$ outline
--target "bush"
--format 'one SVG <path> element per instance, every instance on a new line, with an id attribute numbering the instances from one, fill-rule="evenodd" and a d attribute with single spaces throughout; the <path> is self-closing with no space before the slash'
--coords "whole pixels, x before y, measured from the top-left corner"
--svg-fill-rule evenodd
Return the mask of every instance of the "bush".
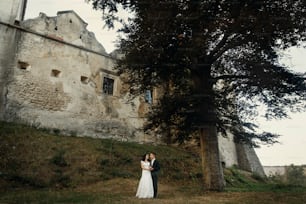
<path id="1" fill-rule="evenodd" d="M 10 182 L 13 187 L 22 186 L 28 186 L 32 187 L 41 188 L 47 187 L 47 183 L 46 183 L 42 180 L 40 178 L 24 175 L 19 175 L 15 174 L 9 175 L 10 174 L 6 175 L 1 175 L 0 179 L 1 178 L 2 178 Z"/>
<path id="2" fill-rule="evenodd" d="M 60 167 L 66 167 L 68 165 L 64 157 L 65 152 L 64 150 L 60 150 L 52 157 L 51 162 L 52 163 Z"/>
<path id="3" fill-rule="evenodd" d="M 292 163 L 287 169 L 287 173 L 286 171 L 287 176 L 287 180 L 288 184 L 292 185 L 301 186 L 305 186 L 306 182 L 306 177 L 304 173 L 304 169 L 303 166 L 294 166 Z"/>
<path id="4" fill-rule="evenodd" d="M 51 184 L 55 185 L 56 187 L 63 188 L 63 187 L 66 188 L 71 186 L 71 184 L 72 180 L 71 180 L 70 176 L 64 174 L 62 170 L 58 169 L 56 171 L 55 169 L 55 174 L 52 179 L 51 182 Z"/>
<path id="5" fill-rule="evenodd" d="M 253 172 L 251 176 L 252 178 L 260 182 L 261 182 L 265 183 L 266 181 L 266 177 L 264 177 L 258 174 Z"/>

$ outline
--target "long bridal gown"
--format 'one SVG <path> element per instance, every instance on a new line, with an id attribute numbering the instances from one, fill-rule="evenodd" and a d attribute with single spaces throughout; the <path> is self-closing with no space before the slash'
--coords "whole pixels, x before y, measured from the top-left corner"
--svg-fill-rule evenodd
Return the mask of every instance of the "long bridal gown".
<path id="1" fill-rule="evenodd" d="M 141 198 L 153 198 L 154 192 L 152 179 L 151 172 L 152 171 L 148 170 L 150 166 L 150 162 L 141 161 L 141 165 L 145 168 L 143 169 L 142 170 L 142 174 L 139 183 L 136 195 L 136 197 Z"/>

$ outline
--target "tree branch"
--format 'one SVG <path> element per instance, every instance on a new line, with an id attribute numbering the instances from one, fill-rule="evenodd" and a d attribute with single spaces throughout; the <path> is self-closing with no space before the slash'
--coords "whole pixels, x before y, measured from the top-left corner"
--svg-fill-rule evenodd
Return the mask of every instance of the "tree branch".
<path id="1" fill-rule="evenodd" d="M 214 55 L 211 55 L 212 60 L 215 61 L 225 52 L 229 50 L 229 49 L 234 47 L 238 45 L 243 43 L 246 40 L 244 39 L 240 36 L 237 36 L 233 38 L 230 42 L 226 44 L 227 41 L 225 41 L 224 45 L 220 49 L 216 49 L 216 52 L 215 50 Z"/>
<path id="2" fill-rule="evenodd" d="M 225 45 L 227 41 L 229 36 L 230 36 L 229 33 L 230 32 L 225 32 L 223 37 L 222 39 L 215 48 L 210 54 L 210 56 L 214 56 L 218 51 L 220 49 Z"/>
<path id="3" fill-rule="evenodd" d="M 220 76 L 212 78 L 217 81 L 217 80 L 226 79 L 248 79 L 253 78 L 253 77 L 245 75 L 222 75 Z"/>

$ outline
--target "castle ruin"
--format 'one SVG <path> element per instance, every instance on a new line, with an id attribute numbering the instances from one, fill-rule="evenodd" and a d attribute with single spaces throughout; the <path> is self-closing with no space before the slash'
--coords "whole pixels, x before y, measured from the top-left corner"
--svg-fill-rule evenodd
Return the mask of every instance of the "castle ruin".
<path id="1" fill-rule="evenodd" d="M 118 53 L 107 54 L 103 47 L 96 39 L 94 34 L 86 29 L 87 23 L 73 11 L 59 11 L 56 16 L 50 17 L 42 13 L 35 19 L 23 20 L 27 0 L 1 0 L 0 5 L 0 120 L 27 124 L 39 128 L 45 128 L 66 135 L 87 136 L 99 138 L 111 138 L 126 141 L 133 141 L 141 143 L 151 142 L 156 143 L 161 142 L 158 136 L 144 134 L 142 127 L 145 120 L 144 116 L 150 105 L 143 97 L 135 97 L 132 101 L 128 96 L 128 89 L 114 69 Z M 232 135 L 227 138 L 219 137 L 219 148 L 222 162 L 227 167 L 237 165 L 246 170 L 264 175 L 263 169 L 254 150 L 248 146 L 234 143 Z"/>

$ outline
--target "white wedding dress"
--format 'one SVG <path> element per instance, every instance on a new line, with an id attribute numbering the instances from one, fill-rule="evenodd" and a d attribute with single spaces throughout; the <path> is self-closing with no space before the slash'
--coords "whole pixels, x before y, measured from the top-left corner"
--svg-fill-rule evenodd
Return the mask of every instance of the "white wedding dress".
<path id="1" fill-rule="evenodd" d="M 153 198 L 154 192 L 153 188 L 153 184 L 151 175 L 151 171 L 150 170 L 146 170 L 150 168 L 150 162 L 141 161 L 141 165 L 146 169 L 142 169 L 142 174 L 139 183 L 136 195 L 136 197 L 141 198 Z"/>

